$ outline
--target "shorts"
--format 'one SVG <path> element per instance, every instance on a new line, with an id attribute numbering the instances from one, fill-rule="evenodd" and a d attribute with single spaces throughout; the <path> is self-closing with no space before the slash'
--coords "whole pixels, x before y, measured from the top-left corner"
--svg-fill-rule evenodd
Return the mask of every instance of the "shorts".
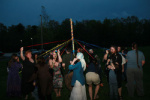
<path id="1" fill-rule="evenodd" d="M 94 72 L 88 72 L 86 75 L 86 83 L 89 85 L 93 84 L 92 83 L 96 85 L 100 84 L 100 78 L 98 74 Z"/>

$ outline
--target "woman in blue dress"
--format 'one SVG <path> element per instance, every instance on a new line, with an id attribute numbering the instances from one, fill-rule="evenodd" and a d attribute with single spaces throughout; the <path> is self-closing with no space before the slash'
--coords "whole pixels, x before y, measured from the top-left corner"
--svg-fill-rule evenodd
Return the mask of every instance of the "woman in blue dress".
<path id="1" fill-rule="evenodd" d="M 7 86 L 7 96 L 10 96 L 8 97 L 13 96 L 20 97 L 21 95 L 21 80 L 19 76 L 19 69 L 23 68 L 22 67 L 22 66 L 19 62 L 19 57 L 18 59 L 17 55 L 13 54 L 10 61 L 9 60 L 8 67 L 8 71 L 9 69 L 8 73 Z"/>

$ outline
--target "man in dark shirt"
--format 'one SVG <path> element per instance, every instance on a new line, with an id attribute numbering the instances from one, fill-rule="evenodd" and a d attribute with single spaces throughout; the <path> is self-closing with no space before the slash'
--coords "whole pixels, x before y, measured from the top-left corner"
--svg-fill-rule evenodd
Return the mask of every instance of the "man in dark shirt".
<path id="1" fill-rule="evenodd" d="M 63 56 L 62 61 L 62 66 L 64 70 L 64 75 L 68 74 L 69 70 L 69 68 L 70 62 L 76 57 L 70 52 L 73 51 L 69 48 L 67 49 L 66 50 L 66 54 Z"/>
<path id="2" fill-rule="evenodd" d="M 89 62 L 93 62 L 97 63 L 98 67 L 97 71 L 98 69 L 98 73 L 100 78 L 100 86 L 103 87 L 102 76 L 102 71 L 100 61 L 100 57 L 99 59 L 98 55 L 95 55 L 93 49 L 90 49 L 89 52 L 91 55 L 90 57 L 89 55 Z M 92 57 L 91 58 L 91 56 L 92 56 Z M 92 58 L 93 57 L 95 58 Z"/>
<path id="3" fill-rule="evenodd" d="M 67 48 L 69 49 L 66 49 L 66 53 L 63 57 L 62 60 L 62 64 L 64 76 L 64 80 L 66 81 L 64 81 L 67 88 L 71 91 L 72 89 L 71 83 L 73 72 L 69 72 L 69 68 L 70 62 L 76 57 L 70 52 L 72 52 L 71 48 Z"/>
<path id="4" fill-rule="evenodd" d="M 117 98 L 119 93 L 119 99 L 122 100 L 122 56 L 118 53 L 117 48 L 116 46 L 111 46 L 110 51 L 111 51 L 111 55 L 108 59 L 109 64 L 107 63 L 108 66 L 107 66 L 110 71 L 109 72 L 109 78 L 110 92 L 110 98 L 112 99 L 114 95 L 115 99 L 116 100 L 117 100 Z M 115 81 L 115 80 L 117 79 L 117 85 Z M 118 87 L 118 91 L 115 90 L 117 90 L 116 88 Z"/>

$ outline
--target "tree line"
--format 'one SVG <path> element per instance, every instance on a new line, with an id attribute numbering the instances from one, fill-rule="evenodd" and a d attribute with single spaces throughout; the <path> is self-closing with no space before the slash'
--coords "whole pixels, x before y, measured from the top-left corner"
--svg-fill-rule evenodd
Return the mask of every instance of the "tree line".
<path id="1" fill-rule="evenodd" d="M 124 18 L 104 19 L 103 21 L 97 20 L 88 20 L 76 21 L 73 23 L 74 35 L 75 39 L 77 39 L 90 43 L 98 45 L 102 47 L 109 47 L 110 45 L 131 46 L 132 41 L 133 42 L 137 42 L 140 46 L 148 46 L 150 41 L 149 37 L 150 31 L 150 19 L 139 19 L 138 17 L 134 16 L 130 16 L 126 18 Z M 0 23 L 0 51 L 7 52 L 14 52 L 19 51 L 20 46 L 26 46 L 34 44 L 40 44 L 41 42 L 41 25 L 32 25 L 24 26 L 24 25 L 20 23 L 17 25 L 13 25 L 8 27 L 6 26 L 2 23 Z M 47 23 L 42 26 L 43 39 L 43 43 L 54 41 L 65 40 L 67 40 L 71 38 L 70 20 L 66 19 L 60 23 L 58 21 L 52 20 L 47 21 Z M 54 44 L 44 45 L 44 49 L 49 49 L 58 44 L 55 44 L 57 43 Z M 42 47 L 40 46 L 36 47 L 33 48 L 39 49 Z M 30 49 L 32 48 L 28 48 L 26 49 Z"/>

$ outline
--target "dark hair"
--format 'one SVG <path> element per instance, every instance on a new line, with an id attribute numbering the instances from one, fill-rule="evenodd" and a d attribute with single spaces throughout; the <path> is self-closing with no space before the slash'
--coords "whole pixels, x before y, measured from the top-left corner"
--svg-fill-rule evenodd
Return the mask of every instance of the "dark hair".
<path id="1" fill-rule="evenodd" d="M 12 62 L 16 62 L 18 60 L 14 58 L 17 57 L 17 54 L 12 54 L 11 57 L 10 61 L 8 63 L 8 67 L 12 67 L 10 66 L 14 63 Z"/>
<path id="2" fill-rule="evenodd" d="M 112 61 L 112 63 L 113 63 L 115 68 L 118 69 L 119 67 L 116 63 L 116 61 Z M 114 45 L 110 46 L 113 47 L 115 49 L 116 53 L 117 54 L 118 54 L 118 47 Z M 113 54 L 112 54 L 110 52 L 110 58 L 114 58 L 113 57 L 118 55 Z"/>
<path id="3" fill-rule="evenodd" d="M 121 51 L 122 49 L 122 47 L 121 46 L 118 46 L 117 49 L 120 47 Z"/>
<path id="4" fill-rule="evenodd" d="M 70 52 L 71 54 L 72 50 L 69 46 L 67 49 L 66 47 L 66 51 Z"/>
<path id="5" fill-rule="evenodd" d="M 39 64 L 42 68 L 45 64 L 45 60 L 44 57 L 40 57 L 39 59 L 38 57 L 38 63 L 36 64 Z"/>
<path id="6" fill-rule="evenodd" d="M 133 42 L 135 43 L 132 43 L 132 48 L 135 49 L 136 53 L 136 57 L 137 63 L 138 68 L 140 68 L 139 64 L 138 63 L 138 47 L 137 43 Z"/>
<path id="7" fill-rule="evenodd" d="M 85 51 L 81 48 L 78 48 L 78 51 L 82 53 Z"/>
<path id="8" fill-rule="evenodd" d="M 116 51 L 117 54 L 118 52 L 118 47 L 114 45 L 110 46 L 113 47 Z"/>
<path id="9" fill-rule="evenodd" d="M 33 57 L 35 60 L 35 56 L 36 54 L 38 59 L 38 53 L 35 53 Z"/>
<path id="10" fill-rule="evenodd" d="M 53 59 L 53 55 L 50 55 L 50 59 L 54 60 Z M 56 62 L 58 62 L 58 56 L 56 52 L 57 57 L 56 60 Z"/>

